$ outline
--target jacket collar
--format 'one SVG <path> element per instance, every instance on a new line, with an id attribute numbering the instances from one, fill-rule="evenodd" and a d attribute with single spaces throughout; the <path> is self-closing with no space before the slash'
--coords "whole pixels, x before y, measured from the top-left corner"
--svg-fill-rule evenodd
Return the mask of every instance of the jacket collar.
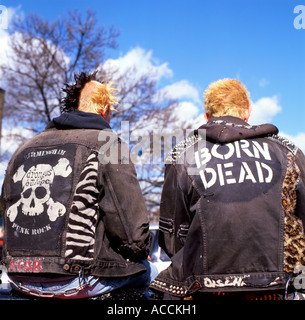
<path id="1" fill-rule="evenodd" d="M 77 110 L 72 111 L 63 113 L 58 117 L 54 118 L 52 122 L 48 125 L 48 129 L 54 127 L 61 130 L 70 129 L 99 129 L 97 130 L 111 129 L 110 125 L 106 122 L 102 116 L 97 114 L 85 112 Z"/>
<path id="2" fill-rule="evenodd" d="M 278 133 L 278 128 L 271 124 L 251 125 L 239 118 L 230 116 L 225 116 L 223 117 L 219 117 L 211 118 L 210 121 L 199 128 L 199 135 L 201 128 L 205 130 L 206 139 L 218 143 L 227 143 L 244 139 L 248 139 L 269 136 L 273 135 Z"/>

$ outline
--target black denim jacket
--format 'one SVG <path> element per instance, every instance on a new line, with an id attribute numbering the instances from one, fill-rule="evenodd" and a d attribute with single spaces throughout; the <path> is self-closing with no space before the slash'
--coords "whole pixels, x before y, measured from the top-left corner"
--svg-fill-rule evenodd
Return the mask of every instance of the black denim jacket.
<path id="1" fill-rule="evenodd" d="M 2 263 L 6 265 L 9 274 L 42 276 L 46 274 L 68 275 L 77 274 L 81 271 L 97 276 L 110 277 L 119 277 L 131 275 L 145 271 L 141 260 L 146 259 L 149 251 L 149 222 L 146 207 L 137 178 L 134 166 L 130 161 L 128 148 L 110 128 L 101 116 L 78 111 L 74 111 L 62 115 L 54 120 L 45 130 L 19 147 L 8 165 L 3 186 L 2 199 L 5 235 Z"/>
<path id="2" fill-rule="evenodd" d="M 203 292 L 222 291 L 241 291 L 284 288 L 288 277 L 293 273 L 295 265 L 305 263 L 305 239 L 303 229 L 305 218 L 305 158 L 302 152 L 287 140 L 277 136 L 278 130 L 272 125 L 251 126 L 240 119 L 232 117 L 213 118 L 176 147 L 167 159 L 160 211 L 160 234 L 159 243 L 171 258 L 172 264 L 168 269 L 160 273 L 150 287 L 177 296 L 191 295 L 195 291 Z"/>

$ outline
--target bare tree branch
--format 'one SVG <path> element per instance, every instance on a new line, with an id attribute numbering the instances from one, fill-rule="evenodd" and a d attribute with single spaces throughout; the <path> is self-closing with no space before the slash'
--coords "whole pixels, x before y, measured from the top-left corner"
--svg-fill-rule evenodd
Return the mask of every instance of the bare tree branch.
<path id="1" fill-rule="evenodd" d="M 95 11 L 87 10 L 85 17 L 77 11 L 69 11 L 67 15 L 51 22 L 35 14 L 30 14 L 23 20 L 17 20 L 14 24 L 14 32 L 10 37 L 7 59 L 8 63 L 0 63 L 0 72 L 6 83 L 6 92 L 5 117 L 11 121 L 21 122 L 23 127 L 36 133 L 42 130 L 53 117 L 59 114 L 59 108 L 62 95 L 61 89 L 65 83 L 72 81 L 74 72 L 98 70 L 98 75 L 101 80 L 114 81 L 113 85 L 119 89 L 119 112 L 114 114 L 110 125 L 119 132 L 122 121 L 129 121 L 131 131 L 136 132 L 145 132 L 150 142 L 147 147 L 152 154 L 151 138 L 154 130 L 166 128 L 169 122 L 175 121 L 172 111 L 175 102 L 160 96 L 157 89 L 157 78 L 153 71 L 144 74 L 139 71 L 137 66 L 131 67 L 124 72 L 115 68 L 111 70 L 104 65 L 105 49 L 116 49 L 118 33 L 114 27 L 106 28 L 99 26 Z M 158 210 L 163 179 L 163 163 L 148 163 L 137 167 L 138 177 L 149 209 L 153 214 L 157 214 Z M 128 141 L 131 148 L 135 145 L 137 141 Z M 161 153 L 165 153 L 162 148 Z"/>
<path id="2" fill-rule="evenodd" d="M 41 123 L 47 124 L 55 115 L 59 114 L 59 105 L 62 93 L 61 89 L 65 82 L 70 82 L 75 71 L 92 71 L 103 62 L 105 48 L 116 48 L 118 33 L 112 26 L 108 29 L 99 27 L 95 12 L 88 10 L 84 18 L 78 11 L 68 12 L 67 17 L 59 18 L 53 22 L 45 20 L 36 14 L 30 14 L 23 20 L 14 21 L 14 32 L 10 37 L 9 48 L 7 55 L 8 64 L 0 63 L 0 71 L 5 79 L 8 97 L 4 113 L 6 117 L 14 117 L 18 122 L 20 114 L 22 114 L 22 120 L 32 126 L 34 132 L 40 131 Z"/>

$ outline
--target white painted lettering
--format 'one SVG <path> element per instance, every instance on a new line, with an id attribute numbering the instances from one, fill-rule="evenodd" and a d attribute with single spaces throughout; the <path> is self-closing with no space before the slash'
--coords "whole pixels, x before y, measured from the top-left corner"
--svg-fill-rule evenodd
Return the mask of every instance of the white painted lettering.
<path id="1" fill-rule="evenodd" d="M 268 183 L 270 183 L 272 180 L 273 176 L 273 172 L 271 168 L 266 164 L 265 163 L 261 163 L 261 166 L 267 170 L 268 172 L 268 177 L 265 178 L 265 182 Z"/>
<path id="2" fill-rule="evenodd" d="M 240 146 L 239 141 L 235 141 L 234 143 L 235 147 L 236 155 L 237 158 L 241 158 Z"/>
<path id="3" fill-rule="evenodd" d="M 205 189 L 206 189 L 214 185 L 216 181 L 217 177 L 217 174 L 215 170 L 211 168 L 207 168 L 203 171 L 204 170 L 200 170 L 200 175 L 204 185 Z M 205 173 L 211 174 L 212 175 L 209 181 L 206 180 Z"/>
<path id="4" fill-rule="evenodd" d="M 245 181 L 246 180 L 252 180 L 253 183 L 256 183 L 256 180 L 247 162 L 242 162 L 241 170 L 240 172 L 239 181 L 237 182 L 241 183 Z"/>
<path id="5" fill-rule="evenodd" d="M 226 160 L 232 157 L 234 153 L 234 148 L 233 144 L 229 143 L 224 145 L 222 145 L 228 147 L 229 150 L 228 151 L 226 154 L 222 154 L 218 153 L 217 149 L 218 149 L 220 145 L 219 144 L 215 144 L 212 148 L 211 153 L 215 158 L 217 158 L 221 159 Z"/>
<path id="6" fill-rule="evenodd" d="M 255 157 L 254 156 L 249 149 L 250 145 L 249 141 L 247 140 L 240 140 L 241 145 L 241 149 L 250 157 L 253 158 L 251 157 Z"/>
<path id="7" fill-rule="evenodd" d="M 264 181 L 262 169 L 259 161 L 255 161 L 258 174 L 258 178 L 260 183 L 263 183 Z"/>
<path id="8" fill-rule="evenodd" d="M 204 279 L 204 286 L 208 288 L 225 287 L 241 287 L 246 285 L 243 279 L 244 279 L 250 276 L 249 275 L 246 275 L 242 276 L 230 276 L 224 279 L 219 279 L 215 280 L 207 277 L 205 278 Z"/>
<path id="9" fill-rule="evenodd" d="M 236 179 L 234 178 L 228 178 L 230 179 L 226 179 L 227 184 L 232 184 L 236 183 Z M 233 167 L 234 164 L 231 162 L 230 163 L 226 163 L 225 162 L 224 167 L 227 168 Z M 229 170 L 225 171 L 226 178 L 227 177 L 233 176 L 232 175 L 232 171 L 230 170 Z"/>
<path id="10" fill-rule="evenodd" d="M 203 148 L 199 153 L 198 150 L 195 154 L 195 159 L 197 167 L 200 168 L 202 166 L 203 166 L 210 161 L 212 157 L 210 153 L 208 148 Z"/>
<path id="11" fill-rule="evenodd" d="M 267 143 L 263 143 L 263 148 L 257 141 L 253 141 L 254 157 L 259 159 L 260 157 L 259 153 L 261 153 L 265 159 L 266 160 L 271 160 L 271 157 L 269 151 L 268 145 Z"/>

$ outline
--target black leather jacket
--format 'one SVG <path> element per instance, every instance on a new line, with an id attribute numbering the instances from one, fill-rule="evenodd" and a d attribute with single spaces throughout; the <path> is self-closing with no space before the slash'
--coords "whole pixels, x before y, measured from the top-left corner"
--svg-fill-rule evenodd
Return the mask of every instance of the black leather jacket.
<path id="1" fill-rule="evenodd" d="M 172 259 L 171 267 L 160 273 L 150 288 L 181 297 L 196 292 L 265 290 L 284 288 L 288 278 L 293 272 L 296 265 L 305 263 L 305 239 L 303 229 L 305 221 L 305 158 L 302 152 L 293 144 L 277 135 L 278 129 L 272 125 L 251 126 L 242 120 L 234 117 L 222 117 L 212 119 L 187 139 L 178 145 L 167 159 L 160 211 L 160 245 Z"/>
<path id="2" fill-rule="evenodd" d="M 72 111 L 57 118 L 42 132 L 22 145 L 13 156 L 8 166 L 3 186 L 2 199 L 4 214 L 5 237 L 3 255 L 3 262 L 7 267 L 9 275 L 33 275 L 42 276 L 46 274 L 69 275 L 77 274 L 82 270 L 92 275 L 104 277 L 120 277 L 136 274 L 146 270 L 141 261 L 147 258 L 149 247 L 149 222 L 146 207 L 137 178 L 134 166 L 129 160 L 129 152 L 127 147 L 110 128 L 101 116 L 79 111 Z"/>

